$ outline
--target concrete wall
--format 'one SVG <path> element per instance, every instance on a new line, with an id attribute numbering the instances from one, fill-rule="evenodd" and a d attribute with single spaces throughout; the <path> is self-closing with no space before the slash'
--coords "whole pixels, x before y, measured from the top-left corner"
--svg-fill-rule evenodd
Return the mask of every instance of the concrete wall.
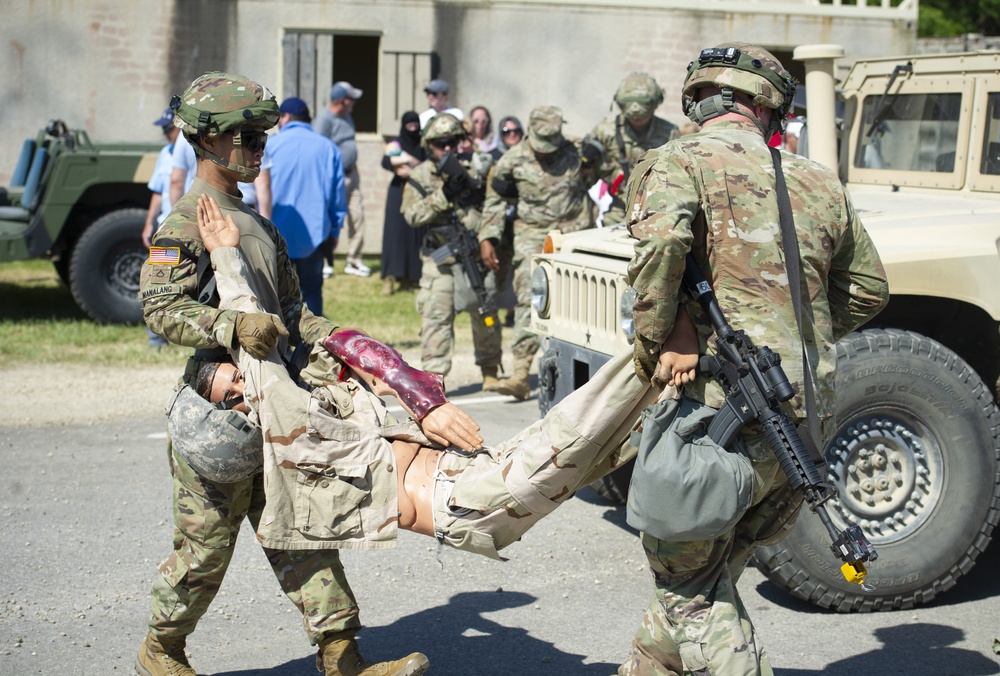
<path id="1" fill-rule="evenodd" d="M 915 48 L 916 1 L 909 0 L 900 8 L 820 4 L 815 0 L 764 2 L 717 0 L 636 0 L 630 2 L 469 0 L 458 2 L 424 0 L 44 0 L 6 1 L 0 32 L 0 163 L 0 185 L 8 180 L 23 139 L 34 135 L 49 119 L 62 118 L 72 127 L 84 127 L 94 140 L 157 140 L 159 132 L 152 124 L 172 96 L 205 70 L 230 69 L 258 80 L 282 96 L 282 39 L 288 30 L 322 30 L 379 35 L 382 50 L 434 51 L 440 56 L 440 76 L 452 83 L 452 103 L 466 110 L 479 103 L 488 106 L 495 120 L 512 113 L 525 122 L 534 105 L 553 104 L 564 108 L 568 133 L 582 135 L 609 112 L 615 88 L 628 71 L 644 70 L 652 74 L 667 92 L 659 114 L 677 123 L 685 122 L 679 103 L 684 68 L 701 48 L 730 40 L 755 41 L 783 54 L 806 42 L 844 44 L 848 62 L 860 57 L 912 53 Z M 358 138 L 367 224 L 366 251 L 380 251 L 385 189 L 391 176 L 379 167 L 384 139 L 379 133 Z M 380 134 L 395 135 L 396 124 L 383 122 Z"/>

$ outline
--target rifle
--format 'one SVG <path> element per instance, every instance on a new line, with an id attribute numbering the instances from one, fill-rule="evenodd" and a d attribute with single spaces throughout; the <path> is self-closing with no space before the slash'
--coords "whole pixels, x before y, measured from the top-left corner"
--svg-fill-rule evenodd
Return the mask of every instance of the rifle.
<path id="1" fill-rule="evenodd" d="M 447 242 L 430 253 L 437 266 L 457 262 L 461 264 L 478 301 L 477 309 L 486 327 L 492 330 L 498 330 L 499 326 L 496 301 L 486 288 L 485 279 L 488 271 L 480 256 L 478 238 L 461 223 L 454 209 L 451 209 L 449 224 L 431 227 L 437 232 L 447 238 Z M 469 174 L 450 151 L 442 157 L 438 167 L 438 173 L 447 181 L 460 172 L 467 175 Z M 480 192 L 473 177 L 468 176 L 468 185 L 475 192 Z"/>
<path id="2" fill-rule="evenodd" d="M 715 297 L 711 286 L 705 279 L 695 259 L 688 253 L 684 275 L 684 284 L 688 291 L 702 306 L 717 335 L 717 355 L 701 357 L 698 371 L 713 378 L 722 385 L 726 395 L 725 403 L 710 424 L 706 434 L 723 448 L 728 447 L 745 424 L 755 420 L 760 424 L 769 445 L 792 488 L 801 490 L 810 510 L 817 514 L 833 540 L 831 550 L 844 562 L 840 569 L 847 581 L 858 584 L 866 591 L 874 591 L 874 587 L 864 581 L 867 573 L 864 562 L 877 560 L 877 552 L 858 525 L 854 525 L 838 532 L 824 505 L 836 492 L 823 481 L 810 453 L 789 417 L 780 409 L 780 403 L 790 399 L 796 394 L 782 368 L 780 356 L 765 346 L 755 346 L 743 330 L 734 330 L 727 322 Z"/>
<path id="3" fill-rule="evenodd" d="M 495 297 L 486 289 L 485 278 L 488 271 L 480 256 L 478 238 L 459 221 L 453 210 L 451 220 L 447 225 L 432 226 L 434 230 L 447 237 L 447 242 L 430 253 L 431 257 L 437 265 L 441 265 L 456 262 L 461 264 L 478 301 L 477 309 L 486 327 L 492 330 L 499 330 L 499 325 L 497 313 L 498 309 Z"/>

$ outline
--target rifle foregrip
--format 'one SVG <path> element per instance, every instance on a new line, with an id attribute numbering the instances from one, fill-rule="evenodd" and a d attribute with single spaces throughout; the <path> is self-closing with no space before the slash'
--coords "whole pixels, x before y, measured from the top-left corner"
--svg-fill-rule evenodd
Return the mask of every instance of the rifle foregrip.
<path id="1" fill-rule="evenodd" d="M 818 470 L 795 427 L 786 415 L 781 414 L 772 417 L 761 425 L 763 432 L 782 469 L 788 478 L 790 487 L 797 490 L 803 486 L 819 486 L 823 483 Z"/>

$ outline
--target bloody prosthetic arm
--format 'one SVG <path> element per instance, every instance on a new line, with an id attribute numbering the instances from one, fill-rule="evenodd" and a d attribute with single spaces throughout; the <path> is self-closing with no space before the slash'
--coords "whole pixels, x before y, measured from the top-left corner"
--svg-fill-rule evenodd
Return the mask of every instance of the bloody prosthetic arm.
<path id="1" fill-rule="evenodd" d="M 378 393 L 384 387 L 393 393 L 418 421 L 423 420 L 433 409 L 447 403 L 441 377 L 414 368 L 407 364 L 396 350 L 356 330 L 342 330 L 334 333 L 324 341 L 324 346 L 336 357 L 352 369 Z"/>

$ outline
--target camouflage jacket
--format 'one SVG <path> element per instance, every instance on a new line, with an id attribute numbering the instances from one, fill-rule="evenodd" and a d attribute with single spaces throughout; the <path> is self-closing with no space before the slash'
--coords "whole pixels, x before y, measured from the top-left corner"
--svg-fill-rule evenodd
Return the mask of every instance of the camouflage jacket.
<path id="1" fill-rule="evenodd" d="M 653 117 L 648 128 L 644 134 L 635 131 L 627 122 L 621 114 L 603 119 L 590 133 L 590 137 L 601 143 L 605 150 L 605 158 L 596 177 L 605 180 L 610 186 L 623 172 L 620 159 L 623 153 L 630 172 L 638 163 L 646 151 L 663 145 L 669 141 L 679 138 L 679 130 L 677 126 L 659 117 Z M 622 146 L 619 146 L 616 128 L 620 123 Z M 625 189 L 624 184 L 620 189 L 622 194 Z"/>
<path id="2" fill-rule="evenodd" d="M 428 228 L 424 244 L 424 249 L 433 249 L 446 243 L 447 238 L 435 230 L 435 226 L 447 225 L 451 222 L 453 213 L 465 227 L 476 234 L 481 226 L 482 187 L 475 186 L 465 191 L 454 203 L 448 200 L 442 189 L 445 182 L 444 177 L 437 173 L 437 160 L 427 159 L 412 170 L 410 177 L 404 187 L 401 209 L 404 218 L 411 227 L 417 228 L 426 226 Z M 475 176 L 475 172 L 469 170 L 474 182 L 483 180 Z M 467 161 L 460 160 L 465 167 L 469 169 Z"/>
<path id="3" fill-rule="evenodd" d="M 244 205 L 240 199 L 216 189 L 197 177 L 190 189 L 176 204 L 154 236 L 149 259 L 141 268 L 140 295 L 145 320 L 150 329 L 175 344 L 204 349 L 233 346 L 236 311 L 224 311 L 198 301 L 197 263 L 204 249 L 197 230 L 196 207 L 198 196 L 205 193 L 215 198 L 224 213 L 232 216 L 241 233 L 241 249 L 248 262 L 249 283 L 265 311 L 279 316 L 292 333 L 297 329 L 303 339 L 311 343 L 326 337 L 337 327 L 324 318 L 315 316 L 303 305 L 297 276 L 287 253 L 287 247 L 274 225 Z"/>
<path id="4" fill-rule="evenodd" d="M 627 276 L 638 294 L 635 304 L 637 368 L 654 362 L 660 346 L 673 328 L 686 254 L 693 249 L 730 325 L 745 330 L 757 346 L 766 345 L 782 356 L 784 369 L 801 394 L 803 372 L 800 341 L 784 265 L 773 167 L 766 142 L 750 120 L 718 120 L 699 133 L 683 137 L 647 154 L 637 167 L 628 188 L 627 224 L 637 242 Z M 878 254 L 836 175 L 825 167 L 800 156 L 782 152 L 782 163 L 798 235 L 804 293 L 803 331 L 816 390 L 817 414 L 828 423 L 834 412 L 835 341 L 874 317 L 889 299 L 886 277 Z M 720 386 L 701 377 L 686 389 L 689 395 L 716 408 L 724 402 Z M 695 302 L 687 305 L 701 335 L 702 352 L 712 328 Z M 804 398 L 798 393 L 791 402 L 799 419 L 804 417 Z"/>
<path id="5" fill-rule="evenodd" d="M 514 224 L 515 239 L 521 234 L 534 233 L 544 234 L 551 230 L 571 232 L 592 227 L 594 221 L 592 203 L 586 191 L 594 180 L 583 174 L 579 144 L 568 141 L 555 153 L 543 163 L 537 159 L 526 139 L 512 148 L 497 161 L 487 185 L 486 197 L 483 209 L 483 224 L 479 234 L 480 241 L 487 239 L 500 240 L 503 233 L 507 201 L 493 190 L 492 179 L 496 177 L 513 182 L 519 192 L 516 200 L 517 212 Z"/>

